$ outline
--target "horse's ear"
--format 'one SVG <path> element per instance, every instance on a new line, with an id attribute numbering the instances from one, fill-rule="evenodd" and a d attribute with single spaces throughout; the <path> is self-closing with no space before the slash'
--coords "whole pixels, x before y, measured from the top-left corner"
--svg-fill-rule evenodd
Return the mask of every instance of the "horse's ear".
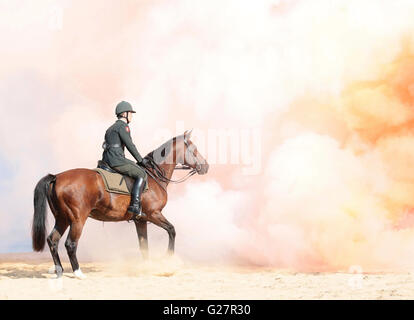
<path id="1" fill-rule="evenodd" d="M 184 134 L 184 135 L 186 138 L 190 138 L 193 130 L 192 128 L 190 131 L 186 130 Z"/>

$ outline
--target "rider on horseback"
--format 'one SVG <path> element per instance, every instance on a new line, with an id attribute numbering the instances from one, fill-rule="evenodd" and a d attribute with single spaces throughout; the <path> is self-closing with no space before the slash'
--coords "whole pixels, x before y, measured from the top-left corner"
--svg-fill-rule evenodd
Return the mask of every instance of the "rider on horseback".
<path id="1" fill-rule="evenodd" d="M 141 195 L 144 189 L 147 178 L 147 175 L 145 171 L 141 166 L 147 166 L 147 159 L 143 159 L 132 141 L 129 125 L 132 119 L 132 114 L 136 113 L 132 108 L 131 104 L 125 101 L 121 101 L 116 107 L 115 113 L 118 119 L 105 133 L 105 141 L 103 145 L 104 150 L 102 160 L 119 173 L 127 175 L 135 179 L 135 181 L 131 195 L 131 202 L 127 212 L 133 213 L 133 218 L 138 220 L 146 215 L 141 211 Z M 125 145 L 135 159 L 137 164 L 130 160 L 125 158 L 124 149 Z"/>

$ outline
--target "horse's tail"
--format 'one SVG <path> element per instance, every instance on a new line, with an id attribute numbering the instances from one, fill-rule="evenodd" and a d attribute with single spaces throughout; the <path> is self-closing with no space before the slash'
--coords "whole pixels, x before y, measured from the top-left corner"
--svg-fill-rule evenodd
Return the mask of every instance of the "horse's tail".
<path id="1" fill-rule="evenodd" d="M 37 184 L 34 191 L 34 214 L 32 228 L 32 246 L 35 251 L 42 251 L 44 248 L 46 240 L 46 202 L 50 183 L 56 181 L 56 175 L 49 174 L 42 178 Z"/>

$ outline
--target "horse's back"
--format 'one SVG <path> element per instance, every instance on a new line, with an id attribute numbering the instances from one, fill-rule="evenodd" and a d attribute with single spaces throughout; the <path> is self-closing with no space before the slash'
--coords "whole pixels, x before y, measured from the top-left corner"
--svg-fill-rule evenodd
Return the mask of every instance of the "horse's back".
<path id="1" fill-rule="evenodd" d="M 70 182 L 79 181 L 96 181 L 96 179 L 99 175 L 97 172 L 91 169 L 83 168 L 77 168 L 75 169 L 71 169 L 60 173 L 55 176 L 61 181 L 72 181 Z"/>
<path id="2" fill-rule="evenodd" d="M 86 190 L 88 194 L 93 194 L 100 193 L 103 186 L 103 184 L 98 173 L 92 169 L 80 168 L 72 169 L 60 173 L 56 175 L 56 191 L 58 194 L 63 192 L 67 194 L 69 193 L 73 194 L 74 193 L 80 196 L 83 191 L 84 194 Z"/>

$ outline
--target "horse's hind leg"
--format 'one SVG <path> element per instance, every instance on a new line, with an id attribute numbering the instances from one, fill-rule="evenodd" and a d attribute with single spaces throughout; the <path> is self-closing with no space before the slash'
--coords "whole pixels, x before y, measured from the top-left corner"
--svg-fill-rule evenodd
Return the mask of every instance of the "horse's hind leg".
<path id="1" fill-rule="evenodd" d="M 86 277 L 82 272 L 80 269 L 76 254 L 78 242 L 81 235 L 84 224 L 85 223 L 78 222 L 74 222 L 70 227 L 70 229 L 69 234 L 65 243 L 65 245 L 75 277 L 82 279 L 86 278 Z"/>
<path id="2" fill-rule="evenodd" d="M 62 264 L 61 263 L 58 252 L 58 247 L 59 241 L 61 238 L 66 229 L 67 229 L 68 225 L 67 223 L 61 220 L 57 220 L 54 227 L 52 231 L 47 238 L 47 242 L 49 246 L 50 250 L 54 263 L 54 271 L 58 277 L 62 276 L 63 272 Z"/>

